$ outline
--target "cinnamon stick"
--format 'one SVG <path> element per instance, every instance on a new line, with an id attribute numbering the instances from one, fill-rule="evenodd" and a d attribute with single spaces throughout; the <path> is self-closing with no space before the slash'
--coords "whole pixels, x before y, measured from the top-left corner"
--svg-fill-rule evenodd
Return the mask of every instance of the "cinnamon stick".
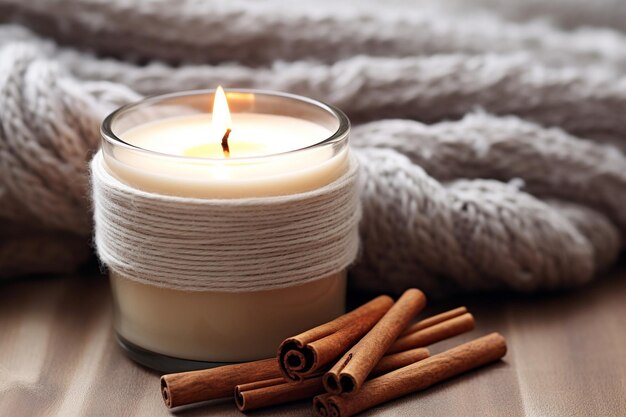
<path id="1" fill-rule="evenodd" d="M 326 390 L 331 393 L 354 393 L 358 391 L 370 373 L 385 353 L 408 324 L 426 305 L 426 297 L 422 292 L 416 289 L 408 289 L 371 330 L 355 345 L 325 374 L 323 379 Z"/>
<path id="2" fill-rule="evenodd" d="M 299 383 L 290 382 L 286 381 L 283 377 L 276 379 L 265 381 L 260 381 L 247 384 L 239 385 L 235 388 L 235 401 L 237 406 L 240 411 L 248 411 L 269 406 L 295 401 L 316 396 L 324 391 L 323 384 L 321 375 L 305 379 Z"/>
<path id="3" fill-rule="evenodd" d="M 289 382 L 283 378 L 277 378 L 238 385 L 235 390 L 235 402 L 240 411 L 248 411 L 260 408 L 313 397 L 324 392 L 322 374 L 305 379 L 300 383 Z M 429 351 L 423 347 L 407 351 L 385 356 L 372 371 L 371 375 L 380 375 L 429 357 Z"/>
<path id="4" fill-rule="evenodd" d="M 318 395 L 313 398 L 313 407 L 315 415 L 319 417 L 330 417 L 329 412 L 330 406 L 329 408 L 328 399 L 334 394 L 326 393 Z"/>
<path id="5" fill-rule="evenodd" d="M 251 382 L 278 378 L 283 375 L 279 369 L 277 358 L 259 361 L 225 366 L 211 369 L 163 375 L 161 379 L 162 395 L 167 408 L 171 408 L 198 402 L 221 398 L 230 397 L 235 386 Z M 379 374 L 385 373 L 392 369 L 396 369 L 400 366 L 419 360 L 426 350 L 422 349 L 415 349 L 408 344 L 404 345 L 409 347 L 404 351 L 395 352 L 394 345 L 394 353 L 383 357 L 373 372 Z"/>
<path id="6" fill-rule="evenodd" d="M 393 300 L 387 296 L 380 296 L 354 310 L 332 321 L 287 339 L 280 346 L 278 352 L 278 359 L 280 370 L 285 378 L 292 381 L 302 381 L 305 377 L 313 374 L 321 368 L 335 360 L 372 328 L 393 305 Z"/>
<path id="7" fill-rule="evenodd" d="M 314 410 L 319 417 L 348 417 L 383 403 L 417 391 L 423 390 L 437 383 L 470 370 L 498 360 L 506 354 L 506 340 L 498 333 L 491 334 L 461 345 L 411 365 L 406 366 L 366 382 L 360 391 L 351 396 L 341 395 L 335 395 L 325 396 L 314 401 Z"/>
<path id="8" fill-rule="evenodd" d="M 418 347 L 426 346 L 466 332 L 474 329 L 475 325 L 474 316 L 470 313 L 466 313 L 460 316 L 455 317 L 399 338 L 388 350 L 389 353 L 399 352 Z"/>
<path id="9" fill-rule="evenodd" d="M 232 396 L 233 390 L 236 385 L 256 381 L 282 377 L 278 366 L 276 358 L 229 365 L 203 370 L 177 373 L 161 376 L 161 393 L 166 406 L 171 408 L 193 403 Z"/>
<path id="10" fill-rule="evenodd" d="M 161 378 L 162 393 L 164 401 L 167 407 L 171 408 L 202 401 L 231 397 L 235 386 L 256 381 L 274 379 L 284 375 L 279 368 L 277 358 L 240 364 L 228 365 L 218 368 L 165 375 Z M 467 330 L 473 329 L 473 317 L 471 325 L 465 318 L 462 323 L 449 323 L 436 327 L 434 331 L 428 331 L 418 330 L 405 340 L 399 339 L 390 347 L 373 372 L 372 377 L 386 372 L 376 371 L 387 363 L 390 369 L 394 369 L 399 366 L 390 361 L 402 361 L 402 355 L 409 355 L 414 351 L 419 356 L 420 349 L 415 349 L 446 338 L 450 334 L 458 334 L 460 330 L 460 324 Z M 322 326 L 302 334 L 311 334 L 315 330 L 331 324 L 340 330 L 345 326 L 350 326 L 349 319 L 362 319 L 362 315 L 370 314 L 374 310 L 388 308 L 393 303 L 391 299 L 385 296 L 374 300 L 358 309 Z M 320 373 L 327 364 L 321 364 L 304 374 L 308 377 Z M 343 353 L 348 347 L 339 345 L 338 349 Z M 421 321 L 428 323 L 430 319 Z M 363 308 L 370 304 L 368 309 Z M 450 331 L 456 329 L 457 333 Z"/>
<path id="11" fill-rule="evenodd" d="M 434 325 L 448 320 L 452 318 L 460 316 L 468 312 L 466 307 L 463 306 L 432 316 L 417 322 L 407 328 L 400 336 L 400 338 L 404 336 Z"/>
<path id="12" fill-rule="evenodd" d="M 391 354 L 388 354 L 382 358 L 371 372 L 369 377 L 375 377 L 389 372 L 424 359 L 430 356 L 429 350 L 426 348 L 416 348 L 405 351 Z"/>

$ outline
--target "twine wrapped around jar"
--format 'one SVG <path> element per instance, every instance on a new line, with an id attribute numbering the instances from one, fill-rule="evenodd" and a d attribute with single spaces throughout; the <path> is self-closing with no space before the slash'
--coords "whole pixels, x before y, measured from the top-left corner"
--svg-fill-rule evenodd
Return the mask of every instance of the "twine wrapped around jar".
<path id="1" fill-rule="evenodd" d="M 210 291 L 237 292 L 289 287 L 317 280 L 343 270 L 355 260 L 358 252 L 358 225 L 361 215 L 358 194 L 358 163 L 351 157 L 347 172 L 331 183 L 315 190 L 291 195 L 232 199 L 206 199 L 171 196 L 142 191 L 124 184 L 107 171 L 102 154 L 98 152 L 91 163 L 95 224 L 95 240 L 100 260 L 109 267 L 135 281 L 157 286 L 188 291 Z"/>

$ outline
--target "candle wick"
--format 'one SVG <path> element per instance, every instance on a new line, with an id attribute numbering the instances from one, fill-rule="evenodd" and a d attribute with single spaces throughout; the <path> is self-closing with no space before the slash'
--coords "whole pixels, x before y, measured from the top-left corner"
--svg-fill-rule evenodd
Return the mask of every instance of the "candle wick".
<path id="1" fill-rule="evenodd" d="M 221 144 L 223 152 L 225 157 L 228 158 L 230 157 L 230 151 L 228 141 L 229 136 L 231 132 L 231 128 L 228 128 L 225 133 L 222 139 Z"/>

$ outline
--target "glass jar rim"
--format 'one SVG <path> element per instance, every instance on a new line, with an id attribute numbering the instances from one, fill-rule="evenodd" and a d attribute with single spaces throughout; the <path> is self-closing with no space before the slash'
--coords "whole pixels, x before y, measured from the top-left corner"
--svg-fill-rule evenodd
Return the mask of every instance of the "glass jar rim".
<path id="1" fill-rule="evenodd" d="M 187 161 L 195 160 L 202 161 L 223 161 L 225 159 L 209 157 L 191 157 L 161 152 L 141 147 L 127 142 L 113 132 L 112 125 L 117 118 L 142 106 L 151 105 L 169 99 L 173 99 L 188 96 L 209 95 L 215 93 L 216 89 L 196 89 L 148 96 L 139 101 L 123 105 L 108 115 L 102 122 L 100 131 L 102 139 L 114 146 L 119 146 L 155 156 L 179 159 Z M 225 93 L 241 93 L 268 96 L 293 100 L 314 106 L 335 117 L 339 123 L 337 129 L 328 137 L 308 146 L 283 152 L 255 156 L 237 157 L 230 157 L 229 161 L 237 161 L 256 160 L 293 154 L 337 143 L 346 138 L 350 130 L 350 121 L 343 111 L 334 106 L 312 98 L 290 93 L 269 90 L 237 88 L 228 88 Z"/>

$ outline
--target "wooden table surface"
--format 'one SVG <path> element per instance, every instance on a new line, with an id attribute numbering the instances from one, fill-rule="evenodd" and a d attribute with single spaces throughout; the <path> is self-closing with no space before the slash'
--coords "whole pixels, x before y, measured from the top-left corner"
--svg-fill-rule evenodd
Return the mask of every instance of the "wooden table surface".
<path id="1" fill-rule="evenodd" d="M 492 295 L 438 303 L 437 312 L 464 302 L 476 316 L 478 327 L 474 332 L 432 347 L 435 352 L 452 345 L 492 331 L 501 331 L 509 342 L 509 351 L 505 360 L 441 384 L 426 391 L 383 405 L 363 416 L 626 416 L 626 267 L 622 266 L 618 271 L 588 287 L 576 291 L 537 296 L 512 296 Z M 106 279 L 92 272 L 81 276 L 47 279 L 17 280 L 0 284 L 0 416 L 169 416 L 159 394 L 159 375 L 132 363 L 116 345 L 111 329 L 110 293 Z M 181 416 L 241 416 L 228 401 L 175 412 Z M 307 401 L 252 413 L 258 416 L 311 416 L 310 406 Z"/>

